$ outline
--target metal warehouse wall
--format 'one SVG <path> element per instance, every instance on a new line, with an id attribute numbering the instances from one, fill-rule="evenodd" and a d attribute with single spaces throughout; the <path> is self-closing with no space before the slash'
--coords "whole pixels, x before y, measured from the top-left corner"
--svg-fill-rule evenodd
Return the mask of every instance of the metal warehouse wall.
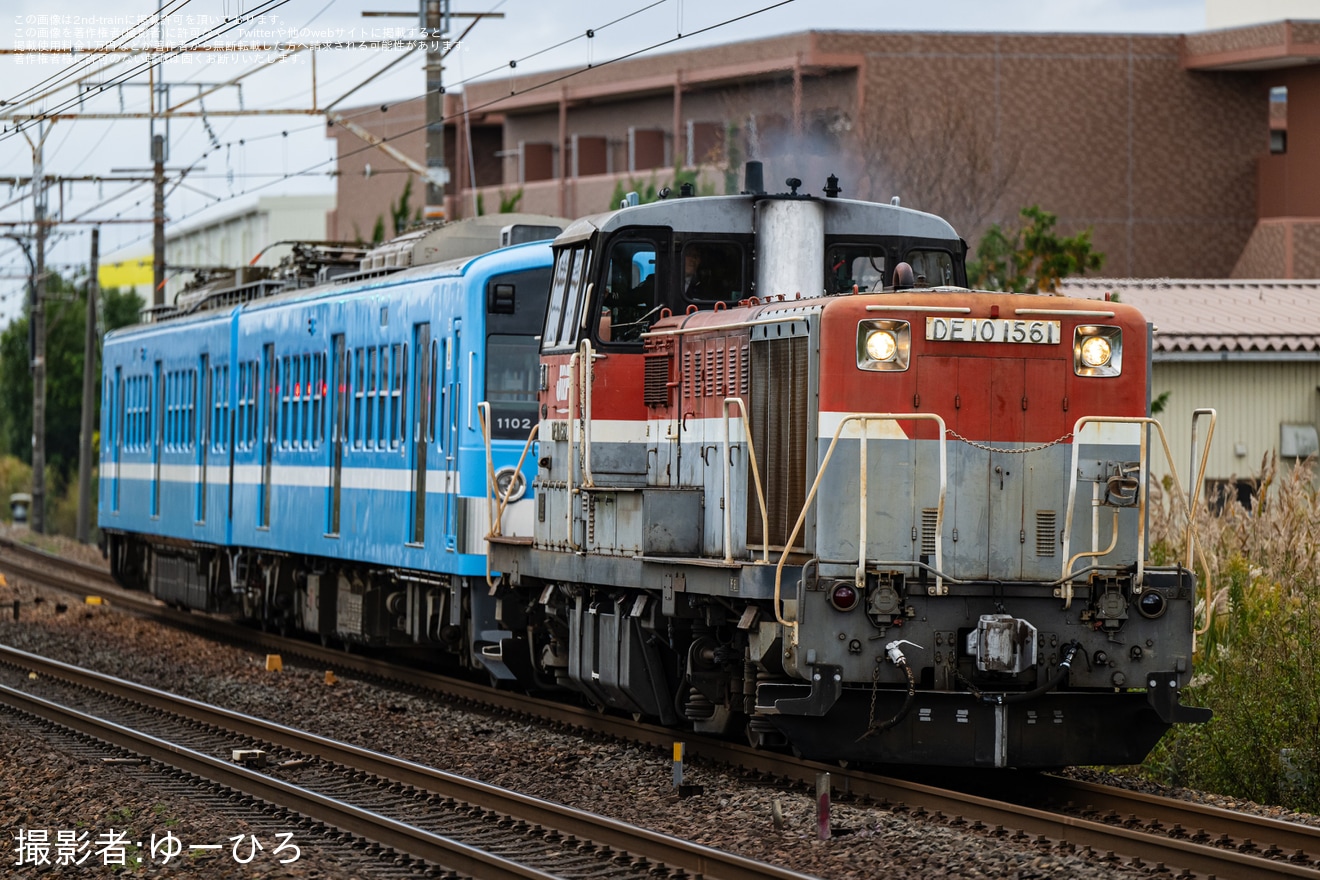
<path id="1" fill-rule="evenodd" d="M 1190 459 L 1191 413 L 1197 407 L 1214 407 L 1219 413 L 1206 479 L 1250 479 L 1258 474 L 1263 456 L 1279 448 L 1281 423 L 1317 425 L 1320 421 L 1320 361 L 1288 361 L 1156 362 L 1152 374 L 1152 395 L 1171 392 L 1163 413 L 1158 415 L 1168 435 L 1180 478 L 1187 482 Z M 1165 473 L 1165 466 L 1156 455 L 1153 468 L 1158 472 Z M 1203 442 L 1208 421 L 1198 427 L 1199 440 Z M 1291 464 L 1291 460 L 1281 460 L 1281 464 Z"/>

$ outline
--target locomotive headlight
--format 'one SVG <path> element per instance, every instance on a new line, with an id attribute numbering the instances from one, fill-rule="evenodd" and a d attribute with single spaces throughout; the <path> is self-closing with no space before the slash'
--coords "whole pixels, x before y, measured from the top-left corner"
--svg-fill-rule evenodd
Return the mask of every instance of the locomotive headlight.
<path id="1" fill-rule="evenodd" d="M 897 352 L 897 344 L 892 332 L 887 330 L 874 330 L 867 335 L 865 343 L 867 353 L 874 361 L 890 361 Z"/>
<path id="2" fill-rule="evenodd" d="M 1075 328 L 1073 349 L 1075 374 L 1079 376 L 1098 377 L 1111 377 L 1120 375 L 1122 366 L 1122 331 L 1120 327 L 1097 325 L 1082 325 Z"/>
<path id="3" fill-rule="evenodd" d="M 523 497 L 527 489 L 526 481 L 522 473 L 513 467 L 504 467 L 496 472 L 495 477 L 496 496 L 497 500 L 504 497 L 507 491 L 509 504 L 517 501 Z"/>
<path id="4" fill-rule="evenodd" d="M 1100 367 L 1109 362 L 1112 352 L 1109 342 L 1105 337 L 1093 336 L 1085 339 L 1081 345 L 1081 360 L 1088 367 Z"/>
<path id="5" fill-rule="evenodd" d="M 911 331 L 909 322 L 893 320 L 863 320 L 858 323 L 856 355 L 858 369 L 873 371 L 904 371 L 908 369 L 911 349 Z"/>

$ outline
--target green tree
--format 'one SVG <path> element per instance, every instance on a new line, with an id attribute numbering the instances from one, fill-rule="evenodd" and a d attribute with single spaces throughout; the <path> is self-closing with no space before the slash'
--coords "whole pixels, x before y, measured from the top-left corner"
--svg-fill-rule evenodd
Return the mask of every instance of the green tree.
<path id="1" fill-rule="evenodd" d="M 968 265 L 968 277 L 972 286 L 985 289 L 1035 293 L 1055 293 L 1063 277 L 1100 269 L 1105 256 L 1093 250 L 1089 228 L 1071 237 L 1062 237 L 1054 230 L 1057 216 L 1042 209 L 1036 204 L 1020 210 L 1023 225 L 1007 231 L 995 223 L 987 231 L 976 249 L 976 258 Z"/>
<path id="2" fill-rule="evenodd" d="M 654 174 L 649 182 L 644 183 L 634 178 L 630 178 L 626 190 L 622 180 L 617 181 L 607 210 L 616 210 L 628 192 L 638 192 L 640 204 L 648 204 L 659 200 L 661 191 L 666 188 L 671 189 L 671 195 L 676 195 L 682 184 L 691 184 L 698 195 L 706 196 L 715 194 L 715 186 L 699 183 L 697 169 L 686 169 L 676 166 L 673 170 L 673 176 L 668 183 L 658 184 Z"/>
<path id="3" fill-rule="evenodd" d="M 411 225 L 422 221 L 422 208 L 411 209 L 410 202 L 412 194 L 413 180 L 412 175 L 408 175 L 398 200 L 390 202 L 390 220 L 394 237 L 403 234 Z M 384 242 L 386 233 L 386 222 L 383 215 L 378 215 L 372 234 L 372 244 L 379 244 Z"/>
<path id="4" fill-rule="evenodd" d="M 46 451 L 49 465 L 65 479 L 77 467 L 80 436 L 86 302 L 86 285 L 73 285 L 55 273 L 47 281 L 47 384 Z M 25 462 L 31 463 L 32 391 L 28 337 L 29 318 L 25 316 L 12 322 L 0 335 L 0 453 L 12 454 Z M 143 300 L 133 292 L 108 287 L 102 293 L 102 321 L 106 330 L 137 323 Z M 96 417 L 99 424 L 99 397 L 96 403 Z"/>

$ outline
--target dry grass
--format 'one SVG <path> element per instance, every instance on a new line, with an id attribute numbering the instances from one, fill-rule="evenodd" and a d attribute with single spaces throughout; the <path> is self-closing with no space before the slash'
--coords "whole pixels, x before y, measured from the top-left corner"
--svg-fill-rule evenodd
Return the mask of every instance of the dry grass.
<path id="1" fill-rule="evenodd" d="M 1266 457 L 1257 476 L 1257 488 L 1250 511 L 1231 500 L 1218 513 L 1201 504 L 1194 519 L 1197 576 L 1210 578 L 1213 599 L 1211 626 L 1198 642 L 1195 678 L 1185 700 L 1214 709 L 1217 716 L 1206 725 L 1181 727 L 1169 735 L 1148 761 L 1144 771 L 1157 779 L 1312 811 L 1320 809 L 1320 795 L 1314 783 L 1320 776 L 1320 624 L 1320 494 L 1315 486 L 1313 462 L 1281 469 L 1273 457 Z M 1152 516 L 1153 554 L 1167 561 L 1186 558 L 1185 505 L 1174 505 L 1167 494 Z M 1206 610 L 1202 601 L 1198 617 L 1203 622 Z"/>

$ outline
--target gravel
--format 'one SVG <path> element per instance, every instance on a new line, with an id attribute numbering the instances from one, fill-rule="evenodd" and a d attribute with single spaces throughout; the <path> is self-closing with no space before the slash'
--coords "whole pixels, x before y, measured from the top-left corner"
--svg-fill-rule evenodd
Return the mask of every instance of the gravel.
<path id="1" fill-rule="evenodd" d="M 54 592 L 14 582 L 0 588 L 0 642 L 502 786 L 825 878 L 919 877 L 1010 878 L 1116 878 L 1150 876 L 1139 870 L 1059 852 L 1048 847 L 915 819 L 885 809 L 835 801 L 832 815 L 835 837 L 817 840 L 813 800 L 808 792 L 752 782 L 698 762 L 688 763 L 686 781 L 702 786 L 702 794 L 680 800 L 672 793 L 670 756 L 643 748 L 583 738 L 522 721 L 447 706 L 433 699 L 393 691 L 345 676 L 327 686 L 324 670 L 286 665 L 282 672 L 266 672 L 264 656 L 212 642 L 104 607 L 75 605 L 57 614 Z M 179 876 L 330 877 L 350 875 L 332 843 L 305 829 L 294 838 L 301 850 L 298 861 L 282 866 L 268 853 L 277 843 L 272 822 L 242 820 L 178 791 L 162 790 L 141 779 L 141 768 L 116 766 L 70 752 L 66 743 L 19 728 L 11 715 L 0 713 L 0 811 L 4 833 L 12 839 L 20 828 L 56 829 L 91 829 L 93 838 L 126 817 L 138 836 L 170 830 L 185 842 L 224 843 L 223 853 L 147 867 Z M 238 866 L 229 855 L 230 837 L 255 833 L 268 849 L 250 864 Z M 15 598 L 23 604 L 17 623 L 7 613 Z M 0 866 L 12 865 L 15 848 L 0 855 Z M 351 868 L 352 876 L 377 876 L 358 865 Z"/>

